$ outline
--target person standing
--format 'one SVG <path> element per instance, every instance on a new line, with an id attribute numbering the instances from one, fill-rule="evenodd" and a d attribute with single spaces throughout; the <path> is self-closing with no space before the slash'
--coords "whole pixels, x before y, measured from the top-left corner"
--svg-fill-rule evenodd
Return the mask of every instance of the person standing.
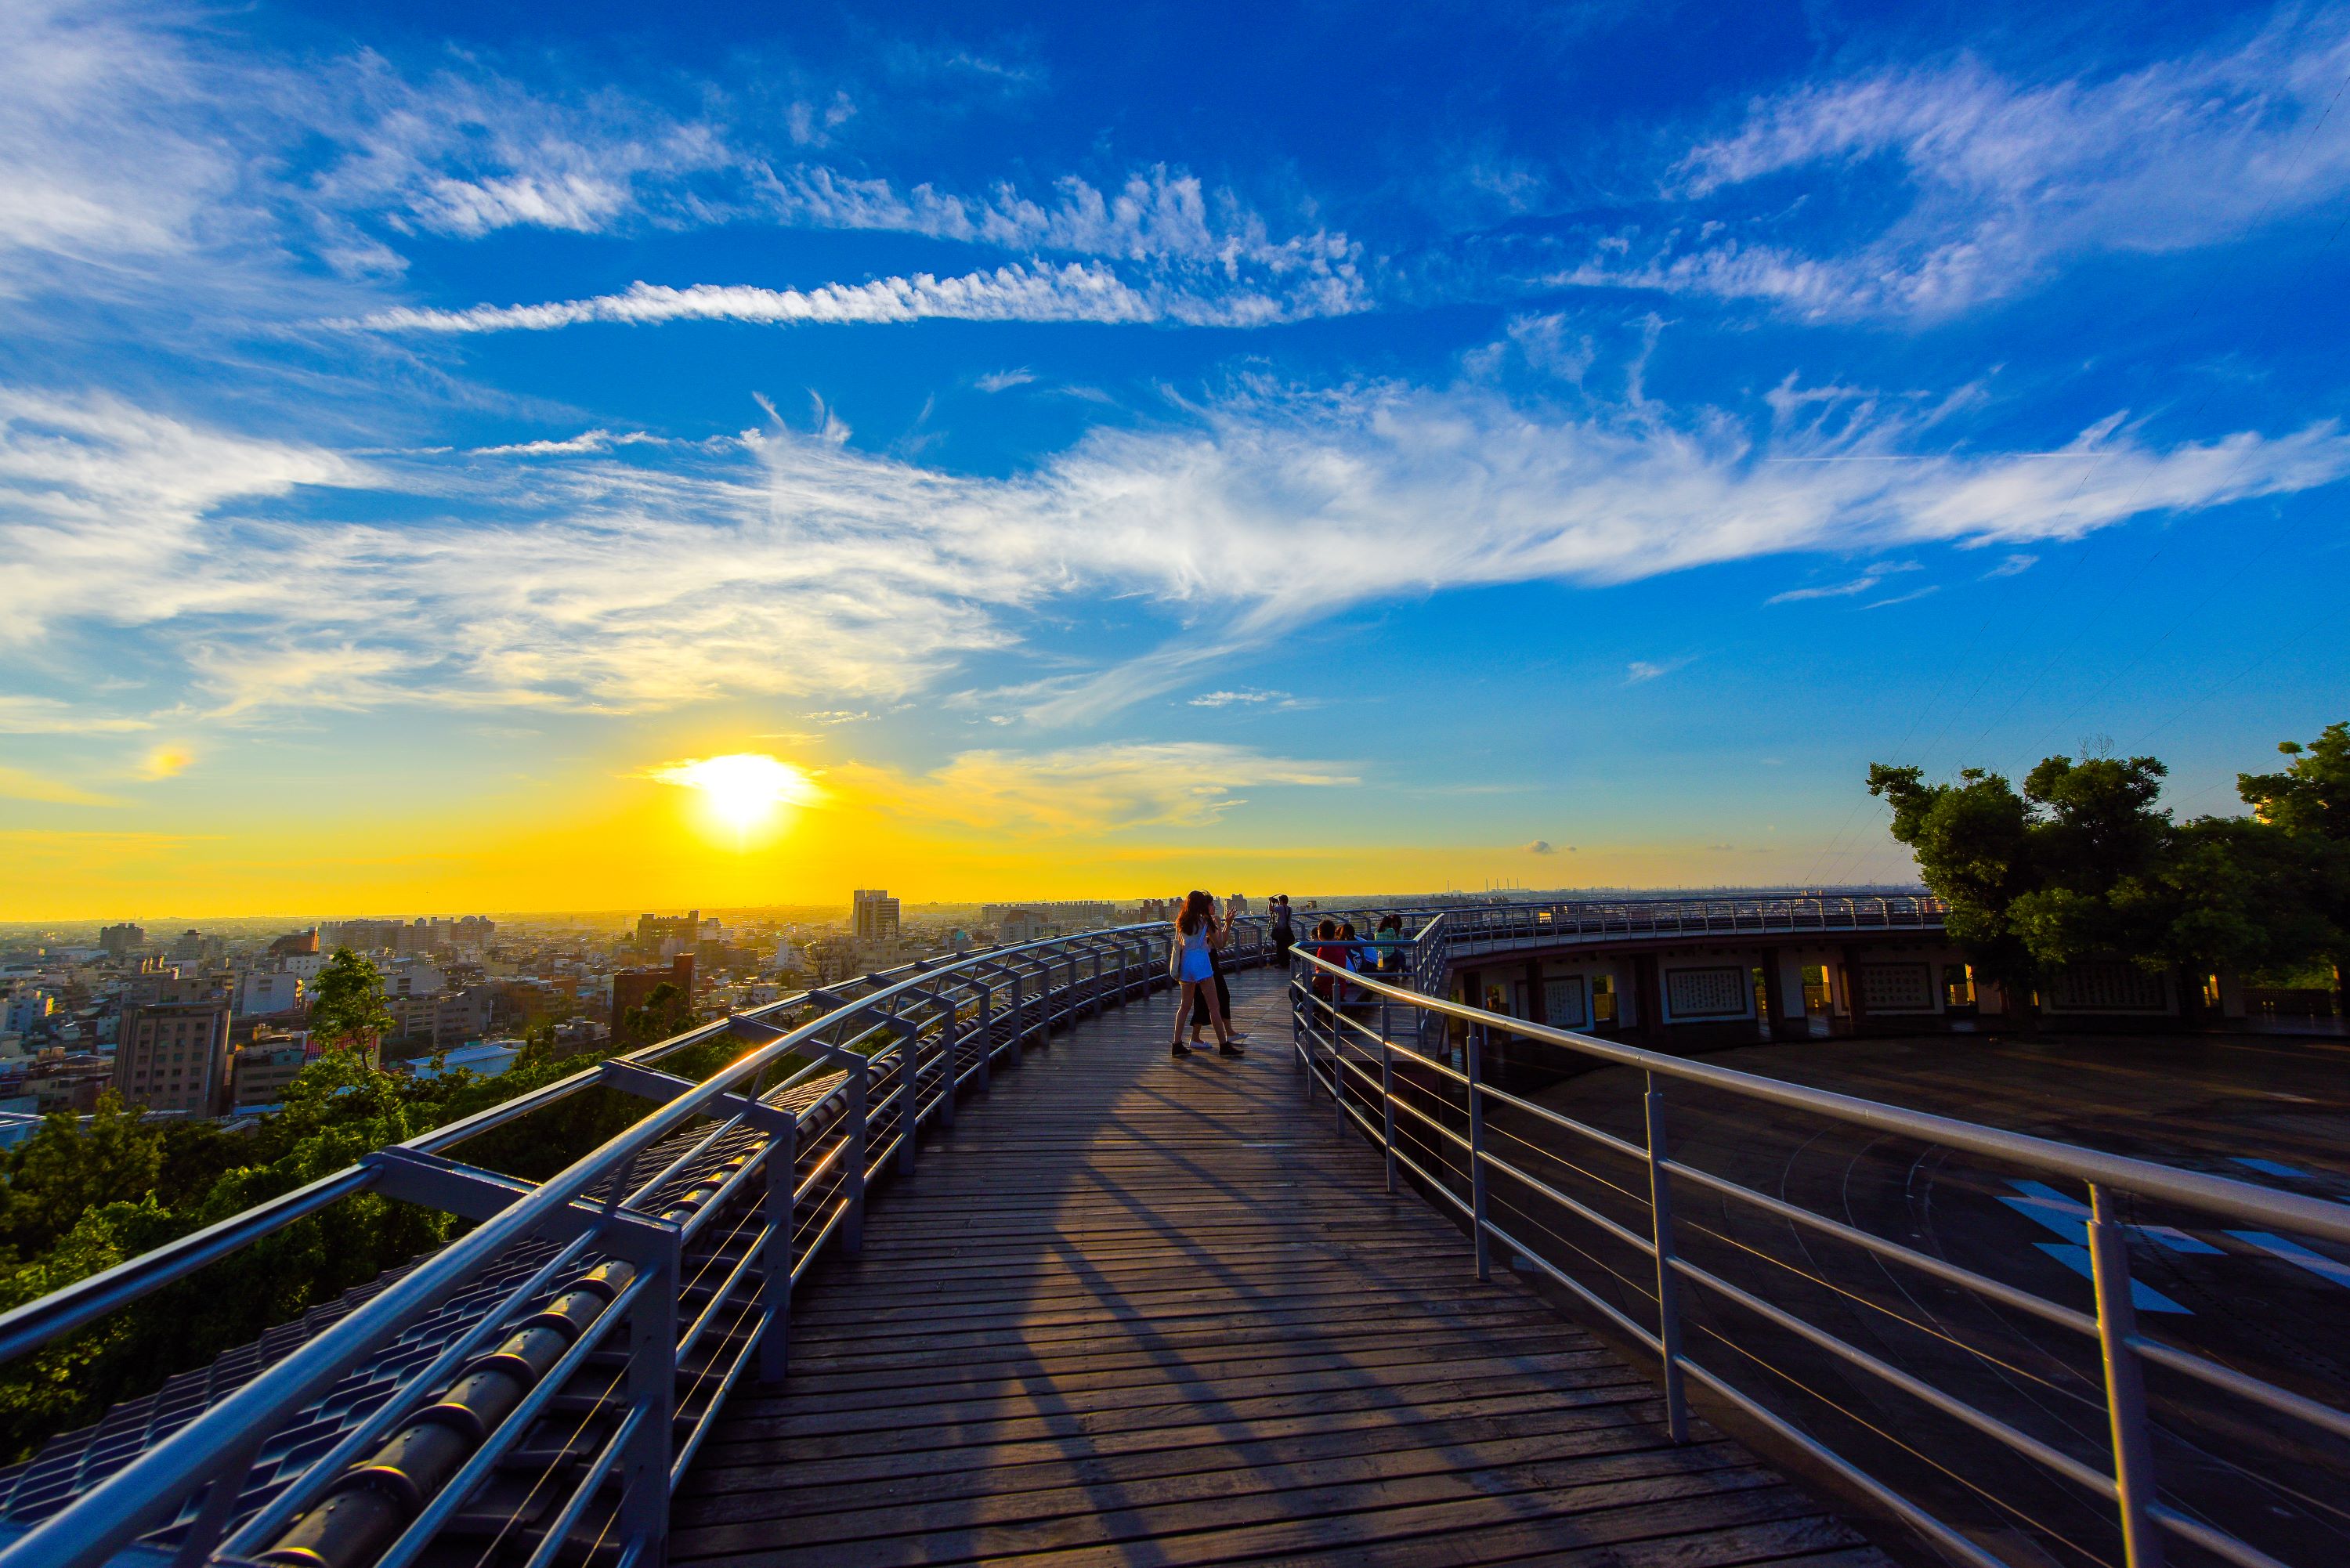
<path id="1" fill-rule="evenodd" d="M 1284 973 L 1291 968 L 1291 950 L 1296 941 L 1289 898 L 1286 895 L 1278 895 L 1272 901 L 1272 939 Z"/>
<path id="2" fill-rule="evenodd" d="M 1212 982 L 1216 1001 L 1227 1020 L 1232 1016 L 1232 999 L 1227 977 L 1228 966 L 1220 948 L 1211 947 L 1211 961 L 1213 972 Z M 1209 1010 L 1195 997 L 1185 1014 L 1191 1036 L 1190 1044 L 1196 1049 L 1202 1044 L 1201 1035 L 1209 1023 Z M 1230 919 L 1228 909 L 1216 911 L 1225 929 L 1227 942 L 1230 939 Z M 1223 1054 L 1237 1054 L 1237 1049 Z"/>
<path id="3" fill-rule="evenodd" d="M 1219 1038 L 1219 1054 L 1237 1055 L 1242 1054 L 1227 1023 L 1214 984 L 1213 952 L 1228 940 L 1225 928 L 1216 918 L 1210 898 L 1197 889 L 1189 895 L 1176 923 L 1170 951 L 1170 967 L 1180 988 L 1170 1054 L 1179 1059 L 1191 1054 L 1182 1037 L 1183 1018 L 1195 1006 L 1205 1005 Z"/>

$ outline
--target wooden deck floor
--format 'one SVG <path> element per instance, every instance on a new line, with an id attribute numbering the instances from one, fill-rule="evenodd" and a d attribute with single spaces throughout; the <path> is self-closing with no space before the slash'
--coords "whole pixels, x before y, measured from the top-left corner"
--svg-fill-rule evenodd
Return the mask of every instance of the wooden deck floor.
<path id="1" fill-rule="evenodd" d="M 1676 1449 L 1649 1382 L 1512 1279 L 1476 1282 L 1463 1236 L 1410 1195 L 1384 1196 L 1376 1149 L 1336 1136 L 1326 1099 L 1301 1101 L 1272 980 L 1243 975 L 1234 991 L 1257 1047 L 1247 1060 L 1168 1057 L 1169 999 L 1128 1006 L 1037 1049 L 966 1105 L 953 1134 L 924 1147 L 917 1176 L 875 1190 L 863 1257 L 822 1265 L 795 1314 L 793 1375 L 780 1392 L 744 1386 L 703 1449 L 672 1511 L 673 1563 L 852 1565 L 1016 1559 L 1024 1563 L 1373 1563 L 1467 1564 L 1526 1559 L 1624 1568 L 1720 1568 L 1768 1562 L 1851 1568 L 1885 1562 L 1821 1506 L 1716 1434 Z"/>

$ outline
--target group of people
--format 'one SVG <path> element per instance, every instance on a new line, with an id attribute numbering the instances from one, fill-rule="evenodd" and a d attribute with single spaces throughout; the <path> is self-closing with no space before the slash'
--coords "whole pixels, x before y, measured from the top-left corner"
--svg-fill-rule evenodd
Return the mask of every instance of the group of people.
<path id="1" fill-rule="evenodd" d="M 1356 973 L 1367 973 L 1384 978 L 1400 976 L 1406 966 L 1406 941 L 1401 916 L 1389 914 L 1381 918 L 1369 939 L 1361 938 L 1350 920 L 1326 919 L 1316 924 L 1307 950 L 1317 959 Z M 1316 972 L 1313 982 L 1316 994 L 1343 1007 L 1352 1000 L 1343 984 L 1326 972 Z"/>
<path id="2" fill-rule="evenodd" d="M 1179 997 L 1170 1050 L 1175 1058 L 1188 1057 L 1202 1042 L 1202 1030 L 1211 1024 L 1218 1037 L 1218 1054 L 1230 1057 L 1244 1054 L 1240 1043 L 1247 1037 L 1230 1028 L 1230 993 L 1219 956 L 1232 940 L 1230 915 L 1211 896 L 1196 888 L 1179 900 L 1170 953 L 1170 971 L 1178 982 Z M 1382 916 L 1368 938 L 1359 937 L 1352 921 L 1325 918 L 1315 925 L 1305 948 L 1313 957 L 1356 973 L 1399 980 L 1406 969 L 1408 942 L 1400 915 Z M 1290 967 L 1291 950 L 1299 946 L 1288 896 L 1280 894 L 1270 901 L 1267 911 L 1272 941 L 1284 970 Z M 1355 1000 L 1328 972 L 1315 973 L 1314 990 L 1325 1000 L 1343 1007 Z"/>

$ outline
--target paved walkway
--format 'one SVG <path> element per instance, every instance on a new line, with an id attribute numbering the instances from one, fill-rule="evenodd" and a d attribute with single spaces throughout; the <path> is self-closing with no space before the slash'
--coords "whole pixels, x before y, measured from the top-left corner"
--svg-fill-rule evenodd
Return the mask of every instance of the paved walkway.
<path id="1" fill-rule="evenodd" d="M 876 1188 L 862 1258 L 830 1260 L 813 1275 L 795 1315 L 793 1376 L 779 1393 L 745 1386 L 710 1438 L 673 1508 L 673 1563 L 853 1565 L 1014 1559 L 1024 1563 L 1476 1563 L 1528 1559 L 1620 1568 L 1722 1568 L 1765 1562 L 1851 1568 L 1885 1562 L 1821 1506 L 1716 1434 L 1676 1449 L 1650 1383 L 1513 1280 L 1476 1282 L 1464 1237 L 1413 1195 L 1384 1196 L 1377 1150 L 1336 1135 L 1326 1099 L 1301 1101 L 1273 979 L 1246 975 L 1233 988 L 1256 1048 L 1245 1061 L 1167 1055 L 1168 997 L 1111 1012 L 1039 1048 L 965 1106 L 954 1131 L 923 1147 L 916 1177 Z"/>

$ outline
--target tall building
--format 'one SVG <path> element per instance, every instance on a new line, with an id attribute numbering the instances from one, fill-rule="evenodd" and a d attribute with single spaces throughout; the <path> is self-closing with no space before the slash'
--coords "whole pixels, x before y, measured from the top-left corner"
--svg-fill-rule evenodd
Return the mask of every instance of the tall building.
<path id="1" fill-rule="evenodd" d="M 146 934 L 143 928 L 134 923 L 125 922 L 103 928 L 99 934 L 99 945 L 107 954 L 120 958 L 146 943 Z"/>
<path id="2" fill-rule="evenodd" d="M 271 957 L 317 955 L 320 950 L 319 930 L 315 926 L 307 930 L 291 933 L 274 940 L 267 950 Z"/>
<path id="3" fill-rule="evenodd" d="M 616 971 L 612 979 L 611 1030 L 616 1044 L 624 1032 L 628 1012 L 644 1005 L 653 990 L 665 981 L 674 985 L 690 1001 L 693 992 L 694 957 L 691 951 L 676 955 L 668 969 L 651 968 Z"/>
<path id="4" fill-rule="evenodd" d="M 883 889 L 858 889 L 853 891 L 851 936 L 858 940 L 879 940 L 897 938 L 900 929 L 900 903 Z"/>
<path id="5" fill-rule="evenodd" d="M 682 917 L 660 917 L 649 913 L 640 916 L 637 929 L 637 944 L 640 952 L 648 958 L 667 958 L 693 950 L 699 940 L 701 920 L 698 909 Z"/>
<path id="6" fill-rule="evenodd" d="M 115 1084 L 128 1104 L 153 1110 L 175 1110 L 199 1116 L 216 1116 L 227 1108 L 231 1086 L 230 1007 L 225 1000 L 143 1006 L 127 1012 L 120 1027 L 115 1059 Z"/>

